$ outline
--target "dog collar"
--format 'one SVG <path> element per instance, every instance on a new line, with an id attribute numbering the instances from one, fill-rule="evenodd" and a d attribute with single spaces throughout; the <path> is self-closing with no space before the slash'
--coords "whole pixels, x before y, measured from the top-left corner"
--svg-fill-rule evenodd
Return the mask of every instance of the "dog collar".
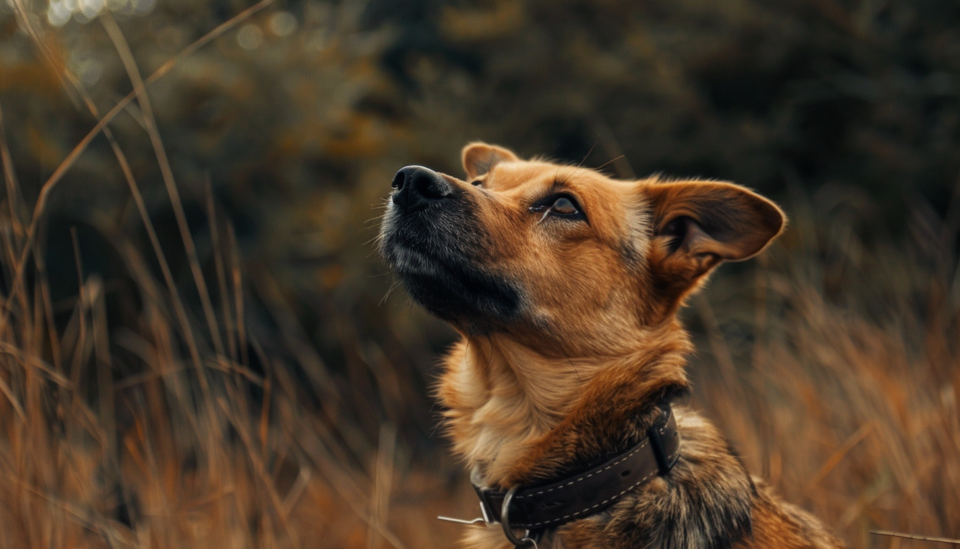
<path id="1" fill-rule="evenodd" d="M 500 523 L 508 540 L 517 547 L 536 547 L 536 541 L 545 530 L 595 514 L 613 505 L 629 492 L 659 475 L 663 476 L 669 473 L 680 455 L 680 438 L 677 430 L 675 417 L 669 404 L 664 404 L 662 414 L 638 444 L 593 469 L 546 484 L 527 486 L 516 486 L 507 491 L 496 491 L 479 487 L 474 483 L 486 523 Z M 524 537 L 517 538 L 513 529 L 525 530 Z"/>

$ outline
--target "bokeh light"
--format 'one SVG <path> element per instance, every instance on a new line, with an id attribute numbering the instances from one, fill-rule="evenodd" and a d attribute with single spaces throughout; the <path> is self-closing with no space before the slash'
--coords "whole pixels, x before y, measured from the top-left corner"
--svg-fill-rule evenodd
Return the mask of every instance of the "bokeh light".
<path id="1" fill-rule="evenodd" d="M 284 11 L 280 11 L 270 17 L 269 22 L 270 30 L 276 35 L 280 37 L 288 36 L 296 30 L 297 26 L 297 22 L 296 18 L 292 13 Z"/>
<path id="2" fill-rule="evenodd" d="M 119 14 L 143 16 L 149 14 L 154 8 L 157 0 L 50 0 L 46 13 L 48 22 L 55 27 L 64 26 L 72 17 L 81 23 L 89 22 L 106 9 Z"/>
<path id="3" fill-rule="evenodd" d="M 257 24 L 247 24 L 242 27 L 237 34 L 237 43 L 243 48 L 247 50 L 252 50 L 258 48 L 263 42 L 263 33 Z"/>

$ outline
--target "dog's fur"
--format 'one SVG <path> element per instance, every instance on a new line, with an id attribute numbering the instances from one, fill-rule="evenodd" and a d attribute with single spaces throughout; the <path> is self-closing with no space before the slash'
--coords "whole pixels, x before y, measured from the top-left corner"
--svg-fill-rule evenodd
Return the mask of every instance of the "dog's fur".
<path id="1" fill-rule="evenodd" d="M 685 355 L 692 349 L 675 311 L 721 261 L 752 258 L 780 233 L 786 218 L 775 204 L 743 188 L 729 183 L 705 181 L 615 181 L 593 170 L 541 161 L 521 161 L 509 150 L 476 142 L 462 150 L 467 181 L 436 173 L 442 192 L 415 212 L 391 203 L 383 223 L 381 251 L 416 301 L 454 326 L 463 337 L 446 358 L 439 390 L 455 452 L 464 458 L 476 481 L 497 489 L 542 482 L 589 469 L 640 441 L 657 414 L 657 403 L 686 393 Z M 670 474 L 646 483 L 603 512 L 547 532 L 539 547 L 606 548 L 843 547 L 812 516 L 775 498 L 760 480 L 752 479 L 719 431 L 694 411 L 674 403 L 683 450 Z M 469 527 L 465 545 L 478 549 L 510 547 L 498 526 Z M 558 194 L 575 201 L 579 216 L 548 208 Z"/>

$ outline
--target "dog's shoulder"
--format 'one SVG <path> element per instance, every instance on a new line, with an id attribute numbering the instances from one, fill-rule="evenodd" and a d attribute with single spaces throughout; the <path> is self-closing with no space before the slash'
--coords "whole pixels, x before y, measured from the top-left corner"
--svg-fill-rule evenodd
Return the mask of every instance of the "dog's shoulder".
<path id="1" fill-rule="evenodd" d="M 772 490 L 761 481 L 755 480 L 758 491 L 758 495 L 754 503 L 753 518 L 753 536 L 742 545 L 744 549 L 775 547 L 789 549 L 798 548 L 842 549 L 844 545 L 824 528 L 814 516 L 799 508 L 783 501 L 774 495 Z"/>
<path id="2" fill-rule="evenodd" d="M 668 477 L 660 477 L 624 499 L 606 512 L 586 520 L 571 524 L 559 531 L 563 548 L 672 548 L 755 549 L 775 547 L 783 549 L 818 548 L 831 549 L 844 547 L 839 541 L 823 529 L 811 515 L 794 506 L 780 501 L 763 481 L 751 477 L 737 454 L 715 426 L 694 411 L 682 406 L 675 406 L 682 445 L 681 456 Z"/>

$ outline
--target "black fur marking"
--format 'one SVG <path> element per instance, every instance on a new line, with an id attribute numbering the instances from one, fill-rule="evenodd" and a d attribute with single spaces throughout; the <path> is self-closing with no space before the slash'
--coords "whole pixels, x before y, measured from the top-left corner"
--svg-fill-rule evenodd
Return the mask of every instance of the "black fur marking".
<path id="1" fill-rule="evenodd" d="M 384 224 L 380 251 L 393 270 L 397 273 L 412 298 L 436 316 L 475 334 L 489 333 L 517 315 L 521 307 L 521 294 L 515 285 L 505 278 L 487 271 L 481 266 L 487 263 L 489 246 L 486 233 L 476 219 L 469 196 L 460 192 L 421 211 L 407 212 L 395 207 Z"/>
<path id="2" fill-rule="evenodd" d="M 451 322 L 468 323 L 471 332 L 484 333 L 491 331 L 501 321 L 508 320 L 516 315 L 520 307 L 520 295 L 506 280 L 475 270 L 469 270 L 445 265 L 437 268 L 437 274 L 431 275 L 397 272 L 413 299 L 437 316 Z"/>
<path id="3" fill-rule="evenodd" d="M 638 251 L 634 242 L 627 240 L 620 241 L 619 251 L 620 255 L 628 267 L 635 268 L 642 264 L 642 257 Z"/>

